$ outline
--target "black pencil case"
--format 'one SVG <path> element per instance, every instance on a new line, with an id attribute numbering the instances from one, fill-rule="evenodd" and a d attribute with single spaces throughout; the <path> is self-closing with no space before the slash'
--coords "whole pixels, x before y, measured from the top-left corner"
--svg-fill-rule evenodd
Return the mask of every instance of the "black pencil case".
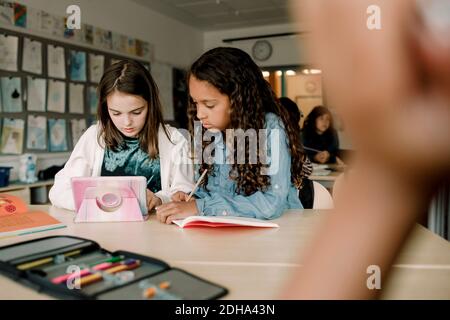
<path id="1" fill-rule="evenodd" d="M 180 299 L 197 300 L 207 300 L 220 298 L 228 293 L 227 289 L 180 269 L 171 267 L 164 261 L 130 252 L 124 251 L 109 252 L 93 241 L 77 237 L 67 236 L 51 236 L 0 247 L 0 273 L 34 289 L 58 298 L 67 299 L 84 299 L 115 300 L 127 299 L 140 300 L 176 300 Z"/>

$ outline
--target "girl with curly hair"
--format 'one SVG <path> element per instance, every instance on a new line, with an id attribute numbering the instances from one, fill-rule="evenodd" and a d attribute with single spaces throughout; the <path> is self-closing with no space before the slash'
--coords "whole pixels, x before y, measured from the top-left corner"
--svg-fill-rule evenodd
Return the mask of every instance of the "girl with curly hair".
<path id="1" fill-rule="evenodd" d="M 161 222 L 170 223 L 174 220 L 194 215 L 223 216 L 221 215 L 252 217 L 262 219 L 273 219 L 279 217 L 286 209 L 303 207 L 298 197 L 296 188 L 300 187 L 305 174 L 302 170 L 306 156 L 303 150 L 298 129 L 290 121 L 288 111 L 282 107 L 269 84 L 263 77 L 261 70 L 243 50 L 229 47 L 219 47 L 206 52 L 192 65 L 188 74 L 188 83 L 190 98 L 188 110 L 191 135 L 196 140 L 195 123 L 201 123 L 200 157 L 213 150 L 211 156 L 206 155 L 203 159 L 199 159 L 197 151 L 194 160 L 196 164 L 196 181 L 203 172 L 207 172 L 192 200 L 182 193 L 178 193 L 174 198 L 174 202 L 157 207 L 157 217 Z M 240 144 L 234 150 L 234 136 L 230 140 L 229 133 L 240 131 L 246 133 L 253 130 L 258 133 L 259 147 L 257 161 L 251 161 L 254 144 L 249 137 L 249 143 Z M 260 132 L 266 133 L 266 140 L 261 140 Z M 245 162 L 235 161 L 241 156 L 245 156 Z M 261 155 L 267 153 L 268 159 Z"/>

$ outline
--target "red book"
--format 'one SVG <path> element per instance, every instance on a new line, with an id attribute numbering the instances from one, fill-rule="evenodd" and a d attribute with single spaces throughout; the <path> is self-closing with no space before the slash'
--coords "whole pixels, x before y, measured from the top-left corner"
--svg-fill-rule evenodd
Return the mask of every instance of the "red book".
<path id="1" fill-rule="evenodd" d="M 181 220 L 175 220 L 172 222 L 182 228 L 195 227 L 249 227 L 270 228 L 279 227 L 279 225 L 275 223 L 263 220 L 251 218 L 228 216 L 224 216 L 220 217 L 216 216 L 191 216 Z"/>

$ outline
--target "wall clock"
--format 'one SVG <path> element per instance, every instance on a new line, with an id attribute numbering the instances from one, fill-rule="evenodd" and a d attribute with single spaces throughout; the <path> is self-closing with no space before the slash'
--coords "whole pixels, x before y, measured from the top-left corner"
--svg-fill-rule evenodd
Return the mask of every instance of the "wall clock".
<path id="1" fill-rule="evenodd" d="M 254 43 L 254 44 L 252 48 L 252 57 L 256 60 L 260 61 L 264 61 L 270 58 L 272 54 L 272 46 L 270 42 L 266 40 L 259 40 Z"/>

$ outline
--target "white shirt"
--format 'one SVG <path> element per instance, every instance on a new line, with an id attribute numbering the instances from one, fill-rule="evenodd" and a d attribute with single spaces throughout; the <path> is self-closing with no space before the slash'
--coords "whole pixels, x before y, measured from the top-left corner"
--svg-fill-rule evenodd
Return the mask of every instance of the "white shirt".
<path id="1" fill-rule="evenodd" d="M 92 125 L 80 138 L 75 147 L 69 159 L 63 168 L 56 174 L 54 184 L 49 193 L 49 199 L 54 206 L 70 210 L 75 210 L 71 185 L 71 177 L 91 177 L 100 176 L 105 149 L 98 143 L 97 134 L 98 136 L 99 125 Z M 160 162 L 161 186 L 162 190 L 154 194 L 161 199 L 163 203 L 170 202 L 173 194 L 178 191 L 189 193 L 194 188 L 193 173 L 193 165 L 189 155 L 189 146 L 188 142 L 176 128 L 166 125 L 170 137 L 169 141 L 161 125 L 158 131 L 158 143 Z"/>

